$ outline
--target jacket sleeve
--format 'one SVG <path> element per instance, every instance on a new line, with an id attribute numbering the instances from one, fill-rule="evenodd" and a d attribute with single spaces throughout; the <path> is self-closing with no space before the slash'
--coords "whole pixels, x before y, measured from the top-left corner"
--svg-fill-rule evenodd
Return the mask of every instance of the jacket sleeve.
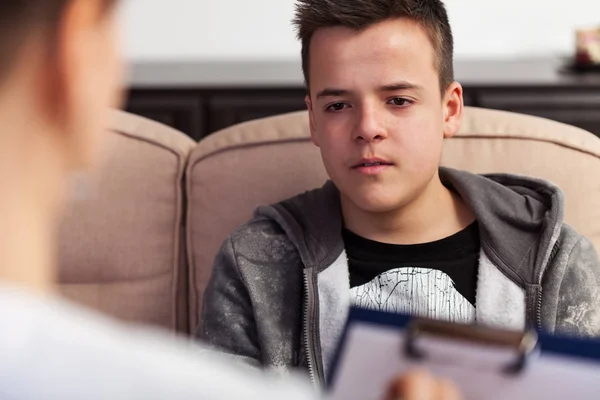
<path id="1" fill-rule="evenodd" d="M 600 262 L 596 251 L 592 243 L 584 237 L 580 237 L 570 252 L 558 294 L 558 303 L 556 321 L 556 333 L 588 337 L 600 337 Z"/>
<path id="2" fill-rule="evenodd" d="M 254 366 L 259 366 L 261 357 L 252 305 L 247 288 L 239 272 L 234 246 L 230 236 L 224 243 L 216 256 L 212 275 L 204 294 L 203 304 L 200 317 L 200 323 L 196 332 L 196 337 L 210 346 L 231 356 L 235 359 Z"/>

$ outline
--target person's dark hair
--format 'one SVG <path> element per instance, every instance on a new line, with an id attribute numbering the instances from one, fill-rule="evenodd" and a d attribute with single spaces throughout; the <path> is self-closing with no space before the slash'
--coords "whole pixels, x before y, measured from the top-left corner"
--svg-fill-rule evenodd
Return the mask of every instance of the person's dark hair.
<path id="1" fill-rule="evenodd" d="M 0 0 L 0 41 L 0 79 L 2 79 L 7 71 L 10 67 L 12 61 L 27 39 L 29 34 L 35 30 L 40 30 L 49 38 L 54 38 L 53 34 L 58 23 L 65 8 L 71 0 Z M 101 0 L 107 12 L 118 0 Z"/>
<path id="2" fill-rule="evenodd" d="M 420 24 L 428 33 L 435 52 L 435 66 L 438 71 L 441 89 L 443 93 L 454 80 L 453 63 L 453 36 L 446 9 L 442 1 L 438 0 L 298 0 L 293 21 L 297 31 L 298 38 L 301 42 L 302 69 L 307 88 L 310 80 L 309 71 L 309 51 L 311 40 L 315 32 L 321 28 L 341 26 L 357 30 L 363 29 L 382 21 L 397 18 L 407 18 Z"/>

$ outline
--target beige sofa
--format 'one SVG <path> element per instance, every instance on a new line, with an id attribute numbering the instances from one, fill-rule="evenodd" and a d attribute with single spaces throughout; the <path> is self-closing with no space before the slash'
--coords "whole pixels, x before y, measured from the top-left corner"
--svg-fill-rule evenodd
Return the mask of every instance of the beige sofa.
<path id="1" fill-rule="evenodd" d="M 147 324 L 187 334 L 195 329 L 205 287 L 210 275 L 214 256 L 224 238 L 238 226 L 250 218 L 256 206 L 281 200 L 320 185 L 327 179 L 318 150 L 310 143 L 306 112 L 299 112 L 243 123 L 213 134 L 196 145 L 185 135 L 154 122 L 118 111 L 111 129 L 107 159 L 92 180 L 87 199 L 69 204 L 60 233 L 60 279 L 63 292 L 66 296 L 124 320 Z M 566 220 L 600 247 L 600 139 L 580 129 L 540 118 L 484 109 L 467 108 L 460 135 L 445 142 L 444 165 L 476 172 L 507 172 L 531 175 L 551 180 L 564 189 L 566 200 Z"/>

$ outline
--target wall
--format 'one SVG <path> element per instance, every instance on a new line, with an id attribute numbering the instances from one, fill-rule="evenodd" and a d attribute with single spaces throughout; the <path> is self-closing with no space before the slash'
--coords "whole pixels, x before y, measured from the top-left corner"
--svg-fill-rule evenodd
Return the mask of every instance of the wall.
<path id="1" fill-rule="evenodd" d="M 214 60 L 250 60 L 259 59 L 294 60 L 298 58 L 299 46 L 290 23 L 294 10 L 294 0 L 125 0 L 122 16 L 124 24 L 125 54 L 132 61 L 205 59 Z M 455 34 L 456 58 L 522 56 L 526 55 L 571 54 L 574 28 L 600 25 L 600 2 L 595 0 L 578 0 L 560 1 L 546 0 L 447 0 L 446 2 Z"/>

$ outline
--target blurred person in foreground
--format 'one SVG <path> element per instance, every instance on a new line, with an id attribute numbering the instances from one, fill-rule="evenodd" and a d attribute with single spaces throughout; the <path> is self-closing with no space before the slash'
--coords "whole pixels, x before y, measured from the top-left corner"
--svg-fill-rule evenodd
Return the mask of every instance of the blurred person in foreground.
<path id="1" fill-rule="evenodd" d="M 110 107 L 119 107 L 122 66 L 118 54 L 116 28 L 116 0 L 3 0 L 0 4 L 0 127 L 0 322 L 0 398 L 15 400 L 44 399 L 262 399 L 316 399 L 315 392 L 301 381 L 270 379 L 257 371 L 243 369 L 183 339 L 177 340 L 158 332 L 126 327 L 113 320 L 61 299 L 56 295 L 55 274 L 56 229 L 70 174 L 86 169 L 95 162 Z M 408 389 L 399 394 L 405 398 L 415 398 Z M 432 399 L 452 399 L 438 392 Z"/>

